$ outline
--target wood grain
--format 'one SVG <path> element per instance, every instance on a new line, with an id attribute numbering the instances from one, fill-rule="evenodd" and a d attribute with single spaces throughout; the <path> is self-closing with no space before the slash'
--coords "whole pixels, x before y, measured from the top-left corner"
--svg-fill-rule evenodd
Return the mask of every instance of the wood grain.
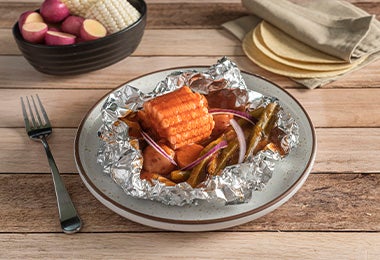
<path id="1" fill-rule="evenodd" d="M 315 127 L 380 127 L 380 89 L 374 89 L 317 89 L 312 91 L 308 90 L 289 89 L 289 91 L 304 107 L 307 112 L 310 116 Z M 0 113 L 4 116 L 0 122 L 0 127 L 23 127 L 21 108 L 15 110 L 13 104 L 19 101 L 21 96 L 24 96 L 38 93 L 50 117 L 54 127 L 78 127 L 81 120 L 89 109 L 102 97 L 110 91 L 102 89 L 97 90 L 89 89 L 62 89 L 58 90 L 50 89 L 42 89 L 38 90 L 32 89 L 0 89 L 0 96 L 4 96 L 8 97 L 0 108 Z M 371 111 L 372 114 L 364 116 L 362 111 Z"/>
<path id="2" fill-rule="evenodd" d="M 316 127 L 379 127 L 378 121 L 380 118 L 380 93 L 380 89 L 351 89 L 347 90 L 343 89 L 316 89 L 312 91 L 301 89 L 290 89 L 289 91 L 304 107 L 309 114 Z M 370 115 L 366 116 L 361 112 L 366 111 L 371 111 Z"/>
<path id="3" fill-rule="evenodd" d="M 80 234 L 68 237 L 62 234 L 6 234 L 0 235 L 0 242 L 4 249 L 0 253 L 0 257 L 10 259 L 18 259 L 22 258 L 33 259 L 120 259 L 234 259 L 281 259 L 300 259 L 304 260 L 311 259 L 363 259 L 376 260 L 380 252 L 380 234 L 335 233 L 267 233 L 263 232 L 253 233 L 234 233 L 212 232 L 210 233 L 162 233 L 122 234 Z M 243 247 L 248 241 L 252 242 L 248 245 Z M 154 241 L 148 245 L 146 241 Z"/>
<path id="4" fill-rule="evenodd" d="M 317 155 L 313 172 L 337 172 L 372 173 L 379 173 L 380 165 L 377 165 L 377 155 L 380 151 L 380 128 L 325 128 L 325 129 L 316 129 L 317 137 Z"/>
<path id="5" fill-rule="evenodd" d="M 80 75 L 60 77 L 43 74 L 36 71 L 23 57 L 17 56 L 0 56 L 0 69 L 3 73 L 0 74 L 0 81 L 3 83 L 0 88 L 20 88 L 24 89 L 35 88 L 87 88 L 91 89 L 98 88 L 105 88 L 112 89 L 127 81 L 151 72 L 168 68 L 203 65 L 207 67 L 215 63 L 222 56 L 186 56 L 168 57 L 164 56 L 152 57 L 129 57 L 119 62 L 104 69 L 97 71 Z M 273 74 L 258 67 L 245 57 L 230 57 L 243 70 L 269 78 L 273 81 L 282 86 L 296 86 L 296 84 L 287 78 Z M 373 80 L 379 78 L 378 73 L 375 74 L 377 67 L 368 67 L 365 68 L 368 75 L 368 80 Z M 374 71 L 371 78 L 372 70 Z"/>
<path id="6" fill-rule="evenodd" d="M 148 5 L 147 28 L 219 28 L 222 23 L 235 19 L 248 14 L 248 11 L 238 2 L 208 2 L 199 1 L 195 3 L 193 2 L 186 2 L 174 3 L 170 2 L 162 3 L 149 0 Z M 10 2 L 2 0 L 4 1 L 0 1 L 0 12 L 3 14 L 0 18 L 0 22 L 1 28 L 11 28 L 22 12 L 29 10 L 34 10 L 39 8 L 40 2 Z M 371 14 L 380 14 L 380 6 L 375 2 L 358 2 L 354 4 Z"/>
<path id="7" fill-rule="evenodd" d="M 76 89 L 80 88 L 91 89 L 105 88 L 110 89 L 114 88 L 129 80 L 157 70 L 169 68 L 189 66 L 209 66 L 215 63 L 222 56 L 164 56 L 150 57 L 146 56 L 142 57 L 129 57 L 119 62 L 104 69 L 89 73 L 73 76 L 53 76 L 40 73 L 33 68 L 22 56 L 0 56 L 0 82 L 2 82 L 0 88 L 25 89 L 33 89 L 49 88 L 56 89 L 69 88 Z M 338 88 L 380 88 L 380 74 L 378 73 L 380 66 L 380 60 L 358 71 L 353 72 L 341 79 L 333 83 L 324 86 L 323 89 Z M 297 88 L 306 89 L 299 86 L 288 78 L 274 74 L 257 66 L 247 58 L 243 56 L 231 56 L 230 59 L 236 63 L 241 70 L 256 74 L 266 78 L 284 88 Z"/>
<path id="8" fill-rule="evenodd" d="M 242 225 L 228 229 L 228 231 L 358 231 L 380 231 L 380 192 L 377 188 L 380 184 L 380 174 L 311 174 L 307 180 L 304 186 L 286 203 L 271 213 L 263 217 Z M 1 232 L 61 232 L 57 216 L 57 209 L 51 176 L 43 174 L 0 174 L 0 184 L 3 194 L 0 198 L 0 228 Z M 93 197 L 83 184 L 78 175 L 64 175 L 63 179 L 76 207 L 84 222 L 83 232 L 128 232 L 157 231 L 157 230 L 130 221 L 121 217 L 104 206 Z"/>
<path id="9" fill-rule="evenodd" d="M 317 154 L 315 164 L 313 168 L 313 173 L 380 173 L 380 163 L 377 156 L 380 152 L 380 129 L 376 128 L 323 128 L 317 130 Z M 0 134 L 3 138 L 0 148 L 0 173 L 50 173 L 45 156 L 42 145 L 39 143 L 29 140 L 23 128 L 0 128 Z M 55 128 L 53 135 L 48 139 L 59 168 L 62 173 L 76 173 L 77 171 L 74 160 L 74 140 L 76 133 L 76 129 L 68 128 Z M 22 159 L 24 167 L 20 167 L 20 157 Z"/>
<path id="10" fill-rule="evenodd" d="M 29 139 L 24 129 L 20 128 L 14 129 L 0 128 L 0 133 L 3 133 L 2 145 L 0 148 L 0 159 L 2 163 L 0 165 L 0 173 L 45 173 L 49 174 L 50 170 L 42 144 L 39 142 L 35 142 Z M 53 129 L 53 134 L 49 137 L 48 141 L 58 167 L 61 173 L 77 173 L 74 158 L 74 142 L 76 131 L 75 129 Z M 20 159 L 22 162 L 22 167 L 20 167 Z"/>
<path id="11" fill-rule="evenodd" d="M 142 42 L 132 56 L 107 68 L 95 72 L 74 76 L 58 77 L 38 73 L 21 55 L 13 39 L 11 29 L 21 12 L 38 8 L 43 0 L 0 0 L 0 134 L 1 138 L 0 155 L 0 259 L 256 259 L 378 259 L 380 254 L 380 162 L 378 158 L 380 151 L 380 60 L 371 64 L 319 89 L 307 90 L 287 78 L 261 69 L 244 56 L 239 41 L 221 27 L 222 23 L 248 14 L 240 0 L 146 0 L 148 7 L 147 27 Z M 153 71 L 174 67 L 203 65 L 209 66 L 225 55 L 231 58 L 242 70 L 265 77 L 286 89 L 304 106 L 316 127 L 318 150 L 312 173 L 298 192 L 286 203 L 274 211 L 258 219 L 242 225 L 215 232 L 193 233 L 167 232 L 135 223 L 118 215 L 101 204 L 87 189 L 78 175 L 73 156 L 74 139 L 78 125 L 89 108 L 108 92 L 127 81 Z M 39 93 L 55 128 L 49 142 L 67 188 L 84 222 L 84 228 L 77 235 L 69 236 L 62 234 L 58 221 L 58 215 L 52 180 L 42 145 L 28 139 L 24 130 L 18 97 Z M 380 15 L 380 0 L 348 0 L 379 19 Z M 291 0 L 302 4 L 312 0 Z"/>

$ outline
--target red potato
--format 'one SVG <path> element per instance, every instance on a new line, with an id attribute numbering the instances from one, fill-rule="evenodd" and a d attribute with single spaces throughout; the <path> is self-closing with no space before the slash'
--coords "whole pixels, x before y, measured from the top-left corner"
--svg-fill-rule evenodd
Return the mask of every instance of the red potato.
<path id="1" fill-rule="evenodd" d="M 64 19 L 70 15 L 70 13 L 68 7 L 63 3 L 59 0 L 45 0 L 42 4 L 40 8 L 40 12 L 42 16 L 47 22 L 50 22 L 54 23 L 63 21 Z"/>
<path id="2" fill-rule="evenodd" d="M 84 40 L 79 37 L 76 38 L 76 43 L 80 43 L 85 42 Z"/>
<path id="3" fill-rule="evenodd" d="M 76 36 L 74 35 L 61 32 L 53 31 L 47 31 L 46 35 L 45 36 L 45 43 L 48 45 L 65 45 L 74 44 L 76 39 Z"/>
<path id="4" fill-rule="evenodd" d="M 174 165 L 166 158 L 158 152 L 151 146 L 149 145 L 144 149 L 143 154 L 143 169 L 148 172 L 154 172 L 161 175 L 165 175 L 169 173 L 173 170 L 175 169 L 175 165 Z M 166 145 L 164 144 L 159 144 L 162 149 L 172 158 L 174 158 L 175 154 L 174 150 L 173 150 Z"/>
<path id="5" fill-rule="evenodd" d="M 62 32 L 61 31 L 59 28 L 55 27 L 48 27 L 48 31 Z"/>
<path id="6" fill-rule="evenodd" d="M 78 36 L 76 37 L 80 37 L 80 33 L 82 24 L 83 24 L 84 18 L 77 16 L 68 16 L 62 23 L 61 28 L 63 32 L 69 33 Z"/>
<path id="7" fill-rule="evenodd" d="M 42 17 L 39 13 L 32 11 L 26 11 L 19 16 L 18 23 L 20 31 L 22 30 L 22 26 L 26 23 L 39 22 L 44 22 L 43 18 Z"/>
<path id="8" fill-rule="evenodd" d="M 25 40 L 32 43 L 42 43 L 48 30 L 48 28 L 47 24 L 39 22 L 36 22 L 32 23 L 27 23 L 23 25 L 21 32 L 24 39 Z"/>
<path id="9" fill-rule="evenodd" d="M 61 28 L 61 23 L 47 23 L 49 29 L 47 30 L 52 31 L 50 30 L 55 31 L 62 31 Z"/>
<path id="10" fill-rule="evenodd" d="M 83 40 L 88 41 L 97 39 L 106 36 L 107 32 L 105 27 L 99 22 L 93 19 L 85 19 L 81 27 L 80 36 Z"/>
<path id="11" fill-rule="evenodd" d="M 234 116 L 230 114 L 217 114 L 212 116 L 215 123 L 211 136 L 214 137 L 221 135 L 230 125 L 230 121 Z"/>
<path id="12" fill-rule="evenodd" d="M 176 161 L 178 164 L 180 168 L 182 168 L 188 165 L 194 161 L 198 158 L 200 153 L 203 149 L 204 147 L 198 144 L 197 144 L 193 143 L 195 144 L 190 144 L 182 147 L 178 149 L 175 151 L 176 155 Z"/>

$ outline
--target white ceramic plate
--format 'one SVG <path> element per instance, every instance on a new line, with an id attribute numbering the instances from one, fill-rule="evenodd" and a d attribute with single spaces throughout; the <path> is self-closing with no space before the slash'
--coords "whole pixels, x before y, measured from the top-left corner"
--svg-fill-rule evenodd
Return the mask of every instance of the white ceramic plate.
<path id="1" fill-rule="evenodd" d="M 96 163 L 96 156 L 99 143 L 97 132 L 101 124 L 101 108 L 107 96 L 103 97 L 87 114 L 79 126 L 75 142 L 75 157 L 78 170 L 82 180 L 91 193 L 104 205 L 115 212 L 133 221 L 146 225 L 162 229 L 182 231 L 205 231 L 222 229 L 242 224 L 251 221 L 272 211 L 281 205 L 294 195 L 304 183 L 311 170 L 316 155 L 316 139 L 315 132 L 309 117 L 298 101 L 284 90 L 267 80 L 252 74 L 242 72 L 247 86 L 265 95 L 277 97 L 282 107 L 293 116 L 299 125 L 300 137 L 300 144 L 286 158 L 277 164 L 272 178 L 263 191 L 254 192 L 253 197 L 248 203 L 228 206 L 214 205 L 204 202 L 197 205 L 190 205 L 181 207 L 175 206 L 168 206 L 158 202 L 134 198 L 126 195 L 120 187 L 108 176 L 103 173 L 101 166 Z M 174 71 L 190 69 L 204 70 L 208 67 L 188 67 L 170 69 L 156 72 L 137 78 L 126 83 L 140 89 L 145 92 L 150 92 L 158 82 Z"/>

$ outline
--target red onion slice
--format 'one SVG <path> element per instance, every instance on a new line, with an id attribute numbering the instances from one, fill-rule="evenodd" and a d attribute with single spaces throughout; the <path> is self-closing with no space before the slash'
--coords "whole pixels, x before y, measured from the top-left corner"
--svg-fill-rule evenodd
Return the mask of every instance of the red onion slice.
<path id="1" fill-rule="evenodd" d="M 227 147 L 227 141 L 224 140 L 222 141 L 216 145 L 206 153 L 202 156 L 198 158 L 194 161 L 189 164 L 181 169 L 182 170 L 184 171 L 192 169 L 194 167 L 206 158 L 207 158 L 215 153 L 220 150 Z"/>
<path id="2" fill-rule="evenodd" d="M 173 164 L 177 166 L 177 163 L 155 142 L 148 134 L 143 131 L 141 131 L 141 133 L 143 137 L 147 142 L 150 145 L 159 153 L 166 158 Z"/>
<path id="3" fill-rule="evenodd" d="M 246 142 L 243 130 L 242 129 L 235 119 L 232 118 L 230 121 L 231 125 L 234 129 L 237 135 L 237 137 L 239 144 L 239 156 L 238 163 L 242 163 L 244 159 L 246 151 Z"/>
<path id="4" fill-rule="evenodd" d="M 214 114 L 231 114 L 238 117 L 242 118 L 250 122 L 250 123 L 254 124 L 258 121 L 248 113 L 247 112 L 239 111 L 231 109 L 228 109 L 216 108 L 214 109 L 209 109 L 209 113 L 213 115 Z"/>

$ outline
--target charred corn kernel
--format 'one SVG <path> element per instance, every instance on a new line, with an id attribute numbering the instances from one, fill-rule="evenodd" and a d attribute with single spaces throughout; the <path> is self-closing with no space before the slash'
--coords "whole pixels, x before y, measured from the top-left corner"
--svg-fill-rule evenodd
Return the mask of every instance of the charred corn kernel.
<path id="1" fill-rule="evenodd" d="M 123 29 L 127 27 L 132 24 L 140 18 L 140 14 L 128 1 L 124 0 L 97 0 L 86 12 L 87 13 L 83 17 L 97 20 L 103 24 L 106 28 L 109 33 L 113 33 Z"/>
<path id="2" fill-rule="evenodd" d="M 144 103 L 144 111 L 139 115 L 143 126 L 146 128 L 151 128 L 151 130 L 156 137 L 166 139 L 172 148 L 176 149 L 188 144 L 196 143 L 210 136 L 210 135 L 214 126 L 213 116 L 208 113 L 207 105 L 207 101 L 203 96 L 198 93 L 193 93 L 189 87 L 185 86 L 175 91 L 158 97 Z"/>
<path id="3" fill-rule="evenodd" d="M 61 0 L 61 2 L 65 4 L 68 8 L 70 12 L 70 14 L 84 17 L 85 16 L 88 9 L 99 0 Z"/>

